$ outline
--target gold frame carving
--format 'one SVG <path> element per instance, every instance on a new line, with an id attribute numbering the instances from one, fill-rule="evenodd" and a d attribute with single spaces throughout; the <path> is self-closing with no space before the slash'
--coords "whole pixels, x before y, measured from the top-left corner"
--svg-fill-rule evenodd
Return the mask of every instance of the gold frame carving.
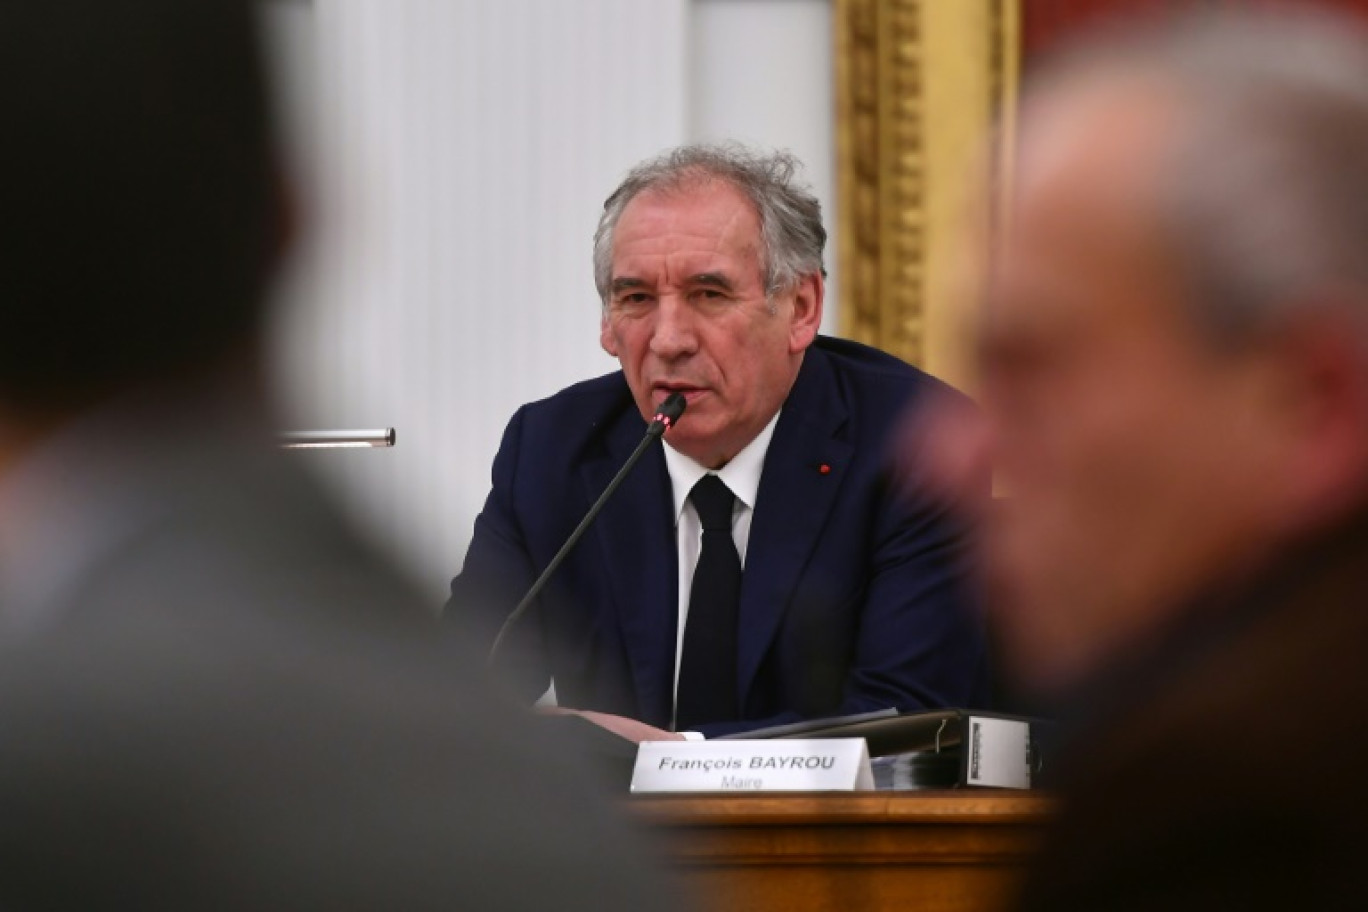
<path id="1" fill-rule="evenodd" d="M 976 170 L 990 161 L 982 152 L 994 117 L 1010 121 L 1016 91 L 1019 56 L 1019 0 L 834 0 L 838 193 L 837 235 L 842 333 L 954 380 L 959 357 L 956 353 L 957 298 L 963 299 L 963 247 L 966 221 L 989 226 L 992 212 L 973 212 L 976 199 L 994 196 L 973 191 L 984 182 Z"/>

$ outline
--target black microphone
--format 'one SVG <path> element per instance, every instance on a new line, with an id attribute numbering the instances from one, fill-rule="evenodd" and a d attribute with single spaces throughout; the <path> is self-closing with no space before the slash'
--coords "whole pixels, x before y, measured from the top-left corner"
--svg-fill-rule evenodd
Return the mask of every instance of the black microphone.
<path id="1" fill-rule="evenodd" d="M 643 438 L 559 550 L 500 628 L 488 655 L 487 662 L 489 667 L 493 667 L 502 644 L 510 630 L 536 599 L 552 576 L 616 490 L 652 443 L 661 438 L 681 417 L 688 403 L 682 394 L 675 392 L 666 397 L 660 404 Z"/>

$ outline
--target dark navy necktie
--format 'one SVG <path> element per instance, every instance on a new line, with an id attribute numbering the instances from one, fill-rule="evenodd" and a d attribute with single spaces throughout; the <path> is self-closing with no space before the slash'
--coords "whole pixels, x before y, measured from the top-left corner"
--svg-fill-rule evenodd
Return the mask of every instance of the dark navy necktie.
<path id="1" fill-rule="evenodd" d="M 689 495 L 700 518 L 703 530 L 700 554 L 693 577 L 681 657 L 676 706 L 676 729 L 689 730 L 704 723 L 730 721 L 737 719 L 737 635 L 742 566 L 732 533 L 732 516 L 735 497 L 719 476 L 708 474 L 697 483 Z"/>

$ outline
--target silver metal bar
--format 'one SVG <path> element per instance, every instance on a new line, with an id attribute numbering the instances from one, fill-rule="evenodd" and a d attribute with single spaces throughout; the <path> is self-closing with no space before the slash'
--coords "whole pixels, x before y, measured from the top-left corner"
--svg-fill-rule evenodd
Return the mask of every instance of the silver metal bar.
<path id="1" fill-rule="evenodd" d="M 380 447 L 394 447 L 396 440 L 395 428 L 383 428 L 381 429 L 358 429 L 295 431 L 281 432 L 277 437 L 278 446 L 287 449 L 301 448 Z"/>

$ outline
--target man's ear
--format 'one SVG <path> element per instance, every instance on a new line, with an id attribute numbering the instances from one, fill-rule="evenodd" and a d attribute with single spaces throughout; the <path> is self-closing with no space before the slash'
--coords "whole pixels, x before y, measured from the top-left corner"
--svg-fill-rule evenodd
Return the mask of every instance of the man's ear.
<path id="1" fill-rule="evenodd" d="M 790 354 L 797 354 L 802 352 L 813 343 L 820 328 L 823 313 L 824 295 L 824 280 L 820 273 L 813 273 L 801 278 L 795 287 L 790 328 Z"/>
<path id="2" fill-rule="evenodd" d="M 1291 502 L 1283 506 L 1284 512 L 1307 512 L 1314 520 L 1348 501 L 1361 483 L 1368 464 L 1368 438 L 1363 417 L 1368 414 L 1368 373 L 1361 342 L 1361 327 L 1356 315 L 1328 309 L 1291 323 L 1272 344 L 1277 347 L 1281 366 L 1277 403 L 1290 456 L 1285 475 L 1294 481 Z"/>
<path id="3" fill-rule="evenodd" d="M 600 340 L 600 344 L 604 351 L 611 356 L 618 357 L 618 350 L 617 341 L 612 331 L 609 321 L 606 308 L 601 316 Z"/>
<path id="4" fill-rule="evenodd" d="M 285 169 L 278 163 L 272 167 L 270 177 L 270 220 L 265 266 L 269 277 L 274 277 L 290 259 L 297 249 L 304 219 L 300 195 Z"/>

